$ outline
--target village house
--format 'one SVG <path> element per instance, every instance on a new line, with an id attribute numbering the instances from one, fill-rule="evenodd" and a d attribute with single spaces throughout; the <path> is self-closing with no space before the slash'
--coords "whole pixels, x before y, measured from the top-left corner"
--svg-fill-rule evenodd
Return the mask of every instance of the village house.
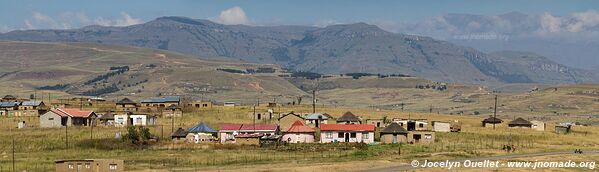
<path id="1" fill-rule="evenodd" d="M 195 143 L 210 142 L 217 141 L 217 135 L 218 131 L 214 129 L 213 129 L 206 124 L 202 122 L 201 122 L 196 125 L 188 129 L 187 132 L 188 133 L 186 139 L 190 142 Z"/>
<path id="2" fill-rule="evenodd" d="M 374 136 L 375 126 L 367 124 L 321 124 L 320 128 L 321 132 L 321 136 L 320 143 L 344 142 L 353 142 L 374 143 Z"/>
<path id="3" fill-rule="evenodd" d="M 310 127 L 306 126 L 302 121 L 298 120 L 297 120 L 288 128 L 283 132 L 282 140 L 285 142 L 290 143 L 311 143 L 315 141 L 315 130 Z"/>
<path id="4" fill-rule="evenodd" d="M 386 127 L 387 125 L 387 124 L 384 118 L 380 119 L 366 119 L 365 122 L 366 124 L 370 124 L 376 126 L 377 128 L 380 127 Z"/>
<path id="5" fill-rule="evenodd" d="M 408 133 L 408 131 L 406 130 L 397 123 L 391 123 L 386 127 L 382 130 L 380 132 L 380 142 L 383 143 L 389 143 L 393 144 L 398 143 L 407 143 Z"/>
<path id="6" fill-rule="evenodd" d="M 415 130 L 411 131 L 408 131 L 408 137 L 407 139 L 408 143 L 414 144 L 415 143 L 434 143 L 435 139 L 435 132 L 431 131 L 419 130 Z"/>
<path id="7" fill-rule="evenodd" d="M 26 102 L 22 102 L 18 107 L 18 111 L 19 110 L 21 114 L 19 115 L 24 116 L 39 116 L 39 115 L 47 112 L 47 108 L 44 102 L 40 101 L 24 101 Z"/>
<path id="8" fill-rule="evenodd" d="M 20 116 L 20 114 L 18 114 L 18 105 L 21 103 L 17 102 L 0 102 L 0 115 L 5 116 Z"/>
<path id="9" fill-rule="evenodd" d="M 116 110 L 122 112 L 135 112 L 139 110 L 139 105 L 135 102 L 128 98 L 124 98 L 116 102 Z"/>
<path id="10" fill-rule="evenodd" d="M 164 96 L 166 97 L 159 98 L 155 98 L 143 99 L 141 102 L 143 108 L 152 110 L 161 109 L 174 105 L 179 106 L 180 104 L 180 97 L 178 96 Z"/>
<path id="11" fill-rule="evenodd" d="M 235 140 L 235 136 L 239 134 L 238 132 L 243 124 L 222 124 L 220 129 L 218 133 L 219 137 L 220 143 L 235 143 L 236 139 Z"/>
<path id="12" fill-rule="evenodd" d="M 522 118 L 518 118 L 508 123 L 508 128 L 532 128 L 532 126 L 533 124 L 529 121 Z"/>
<path id="13" fill-rule="evenodd" d="M 173 104 L 169 106 L 161 111 L 163 117 L 180 117 L 184 114 L 183 113 L 182 109 L 179 108 L 175 105 Z"/>
<path id="14" fill-rule="evenodd" d="M 336 123 L 339 124 L 360 124 L 362 123 L 360 118 L 355 115 L 354 114 L 350 112 L 345 112 L 341 117 L 337 118 Z"/>
<path id="15" fill-rule="evenodd" d="M 129 112 L 124 114 L 114 115 L 115 120 L 113 124 L 117 127 L 125 127 L 130 125 L 135 126 L 143 126 L 156 125 L 157 121 L 157 119 L 156 115 L 146 114 L 133 114 Z"/>
<path id="16" fill-rule="evenodd" d="M 546 127 L 545 123 L 541 121 L 535 120 L 530 121 L 532 124 L 531 128 L 537 131 L 545 131 Z"/>
<path id="17" fill-rule="evenodd" d="M 487 118 L 483 120 L 482 121 L 482 126 L 485 127 L 495 127 L 493 126 L 497 127 L 500 126 L 503 121 L 503 120 L 500 119 L 495 117 L 491 117 Z"/>
<path id="18" fill-rule="evenodd" d="M 171 134 L 171 138 L 173 142 L 178 143 L 186 142 L 187 133 L 184 129 L 180 128 L 179 127 L 176 131 Z"/>
<path id="19" fill-rule="evenodd" d="M 113 126 L 115 121 L 114 114 L 114 112 L 110 111 L 109 111 L 99 115 L 98 120 L 100 125 L 107 126 Z"/>
<path id="20" fill-rule="evenodd" d="M 17 97 L 16 97 L 12 95 L 5 95 L 1 100 L 0 98 L 0 102 L 18 102 L 18 101 Z"/>
<path id="21" fill-rule="evenodd" d="M 188 102 L 187 107 L 190 107 L 198 109 L 211 109 L 213 107 L 213 103 L 209 101 L 195 101 L 190 103 L 189 104 Z"/>
<path id="22" fill-rule="evenodd" d="M 55 161 L 55 171 L 58 172 L 109 172 L 107 171 L 114 172 L 120 172 L 124 171 L 124 160 L 104 159 L 81 159 L 79 160 L 63 160 Z"/>
<path id="23" fill-rule="evenodd" d="M 66 126 L 86 126 L 95 125 L 95 118 L 98 116 L 92 111 L 85 111 L 77 109 L 59 108 L 51 109 L 51 110 L 40 116 L 40 128 L 52 128 Z"/>
<path id="24" fill-rule="evenodd" d="M 279 127 L 275 124 L 223 124 L 219 132 L 220 143 L 237 143 L 240 141 L 239 138 L 243 138 L 240 143 L 249 144 L 259 144 L 260 137 L 265 136 L 276 135 L 279 131 Z"/>
<path id="25" fill-rule="evenodd" d="M 310 126 L 311 127 L 320 128 L 320 125 L 323 124 L 327 124 L 329 119 L 333 118 L 329 115 L 325 113 L 310 113 L 312 114 L 307 114 L 305 117 L 304 116 L 306 125 Z"/>
<path id="26" fill-rule="evenodd" d="M 289 113 L 283 113 L 279 115 L 281 116 L 277 119 L 279 127 L 283 129 L 287 129 L 291 127 L 295 122 L 296 121 L 301 120 L 299 121 L 304 121 L 304 117 L 303 117 L 300 115 L 293 113 L 295 112 L 291 112 Z"/>
<path id="27" fill-rule="evenodd" d="M 424 130 L 428 130 L 428 122 L 425 120 L 427 119 L 393 119 L 392 123 L 393 122 L 400 124 L 399 125 L 403 127 L 407 130 L 409 131 Z"/>

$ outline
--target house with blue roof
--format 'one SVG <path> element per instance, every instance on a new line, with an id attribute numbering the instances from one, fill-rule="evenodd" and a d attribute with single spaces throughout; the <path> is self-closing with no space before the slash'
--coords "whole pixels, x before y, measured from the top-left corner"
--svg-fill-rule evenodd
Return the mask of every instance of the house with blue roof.
<path id="1" fill-rule="evenodd" d="M 214 142 L 218 141 L 217 135 L 218 131 L 210 127 L 206 124 L 204 122 L 200 122 L 187 130 L 188 136 L 188 140 L 194 142 L 194 143 L 209 142 Z"/>

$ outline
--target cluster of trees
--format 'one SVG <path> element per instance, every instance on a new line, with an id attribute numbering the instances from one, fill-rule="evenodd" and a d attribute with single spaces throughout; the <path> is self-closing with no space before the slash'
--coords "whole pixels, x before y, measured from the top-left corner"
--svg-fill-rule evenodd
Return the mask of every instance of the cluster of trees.
<path id="1" fill-rule="evenodd" d="M 345 75 L 346 76 L 350 76 L 354 79 L 359 79 L 360 77 L 367 76 L 377 76 L 379 78 L 396 77 L 410 77 L 410 75 L 400 74 L 381 74 L 363 73 L 349 73 L 345 74 L 341 74 L 341 76 Z"/>
<path id="2" fill-rule="evenodd" d="M 110 67 L 109 70 L 113 71 L 111 70 L 121 71 L 119 70 L 127 71 L 129 70 L 129 66 L 128 66 L 124 65 L 126 66 L 122 66 Z"/>
<path id="3" fill-rule="evenodd" d="M 114 71 L 98 76 L 92 79 L 85 82 L 84 85 L 88 85 L 99 81 L 105 80 L 109 78 L 114 76 L 119 75 L 128 71 L 129 69 L 129 67 L 128 66 L 125 66 L 121 67 L 112 67 L 109 69 L 113 70 L 114 68 Z"/>
<path id="4" fill-rule="evenodd" d="M 119 91 L 121 91 L 120 90 L 115 83 L 107 87 L 103 87 L 103 88 L 89 90 L 82 93 L 81 94 L 81 95 L 88 96 L 97 96 L 112 93 Z"/>
<path id="5" fill-rule="evenodd" d="M 296 71 L 291 74 L 291 77 L 301 77 L 312 80 L 322 78 L 323 76 L 323 74 L 316 73 L 312 72 L 298 71 Z"/>
<path id="6" fill-rule="evenodd" d="M 227 69 L 219 68 L 216 70 L 221 71 L 232 73 L 235 73 L 244 74 L 248 72 L 246 71 L 235 69 Z"/>
<path id="7" fill-rule="evenodd" d="M 66 89 L 69 85 L 70 84 L 56 84 L 58 85 L 44 86 L 40 87 L 36 87 L 36 89 L 41 90 L 62 90 Z"/>
<path id="8" fill-rule="evenodd" d="M 255 69 L 257 70 L 251 69 L 246 69 L 248 73 L 274 73 L 275 71 L 275 69 L 274 68 L 266 67 L 261 67 L 259 68 Z"/>
<path id="9" fill-rule="evenodd" d="M 123 137 L 125 141 L 128 141 L 132 143 L 133 144 L 146 144 L 147 142 L 148 141 L 153 138 L 153 137 L 148 128 L 141 126 L 135 127 L 137 126 L 128 126 L 127 128 L 127 132 Z"/>

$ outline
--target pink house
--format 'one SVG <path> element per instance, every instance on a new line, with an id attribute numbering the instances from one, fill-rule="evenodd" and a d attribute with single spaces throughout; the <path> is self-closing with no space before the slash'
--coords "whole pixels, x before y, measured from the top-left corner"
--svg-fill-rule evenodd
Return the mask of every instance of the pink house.
<path id="1" fill-rule="evenodd" d="M 321 143 L 342 142 L 353 142 L 374 143 L 374 136 L 375 126 L 368 124 L 321 124 L 321 140 L 320 138 Z"/>

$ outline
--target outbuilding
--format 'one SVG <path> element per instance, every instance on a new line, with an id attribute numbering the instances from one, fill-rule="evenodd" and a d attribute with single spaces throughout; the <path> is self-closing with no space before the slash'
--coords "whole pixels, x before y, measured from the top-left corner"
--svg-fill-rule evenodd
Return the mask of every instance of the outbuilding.
<path id="1" fill-rule="evenodd" d="M 406 130 L 397 123 L 391 123 L 386 127 L 382 130 L 380 132 L 380 139 L 381 143 L 392 143 L 390 144 L 399 143 L 407 143 L 408 131 Z"/>

